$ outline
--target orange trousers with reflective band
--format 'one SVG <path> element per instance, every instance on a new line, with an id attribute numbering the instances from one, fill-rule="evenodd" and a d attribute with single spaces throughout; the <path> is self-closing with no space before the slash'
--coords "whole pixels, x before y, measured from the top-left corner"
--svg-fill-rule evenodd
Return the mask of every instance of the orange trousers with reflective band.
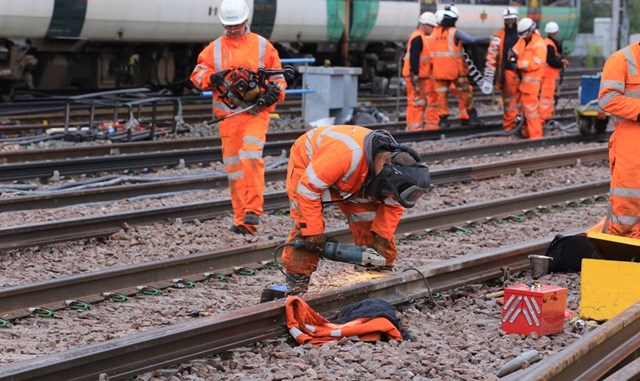
<path id="1" fill-rule="evenodd" d="M 539 103 L 538 95 L 539 85 L 534 93 L 520 93 L 520 102 L 526 121 L 522 128 L 522 132 L 525 137 L 531 139 L 543 138 L 543 131 L 542 120 L 538 111 Z"/>
<path id="2" fill-rule="evenodd" d="M 437 94 L 439 115 L 448 115 L 448 100 L 447 98 L 450 87 L 453 85 L 456 90 L 456 95 L 459 100 L 459 106 L 464 107 L 465 110 L 474 109 L 474 103 L 473 96 L 470 90 L 471 86 L 467 78 L 465 77 L 460 77 L 454 81 L 448 80 L 434 80 L 435 90 Z"/>
<path id="3" fill-rule="evenodd" d="M 412 84 L 410 77 L 405 78 L 406 83 L 407 95 L 406 122 L 406 131 L 416 131 L 423 130 L 424 126 L 423 125 L 427 103 L 427 90 L 425 85 L 426 79 L 418 79 L 417 84 L 417 88 Z"/>
<path id="4" fill-rule="evenodd" d="M 541 119 L 545 121 L 553 118 L 555 98 L 556 84 L 556 77 L 542 77 L 542 80 L 540 90 L 540 98 L 539 111 Z"/>
<path id="5" fill-rule="evenodd" d="M 245 113 L 234 116 L 219 122 L 219 132 L 222 144 L 222 150 L 223 160 L 229 183 L 232 206 L 234 213 L 234 224 L 238 226 L 243 225 L 252 233 L 257 229 L 254 225 L 244 225 L 243 220 L 246 212 L 252 212 L 260 216 L 263 212 L 263 196 L 265 183 L 264 178 L 264 163 L 262 157 L 263 150 L 270 117 L 268 112 L 264 111 L 254 115 Z"/>
<path id="6" fill-rule="evenodd" d="M 627 125 L 622 127 L 616 126 L 609 142 L 609 159 L 611 175 L 610 184 L 611 188 L 610 197 L 611 208 L 613 216 L 624 216 L 631 219 L 640 217 L 640 198 L 634 197 L 633 193 L 640 192 L 640 162 L 638 158 L 638 141 L 640 133 L 636 127 Z M 618 223 L 614 218 L 608 223 L 607 233 L 631 238 L 640 239 L 640 222 L 628 224 Z M 632 194 L 625 194 L 625 190 L 630 190 Z M 621 192 L 616 192 L 615 189 L 621 189 Z"/>
<path id="7" fill-rule="evenodd" d="M 519 100 L 520 96 L 518 88 L 520 83 L 520 79 L 517 72 L 513 70 L 505 70 L 504 75 L 504 82 L 501 89 L 501 95 L 503 102 L 503 129 L 506 131 L 513 131 L 516 127 L 516 118 L 520 109 Z"/>

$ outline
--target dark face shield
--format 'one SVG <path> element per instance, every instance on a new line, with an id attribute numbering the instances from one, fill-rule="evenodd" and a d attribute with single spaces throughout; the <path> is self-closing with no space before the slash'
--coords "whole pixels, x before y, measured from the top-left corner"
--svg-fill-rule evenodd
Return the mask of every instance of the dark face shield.
<path id="1" fill-rule="evenodd" d="M 416 203 L 419 198 L 427 192 L 429 185 L 429 171 L 427 167 L 423 165 L 404 166 L 393 164 L 385 164 L 383 168 L 379 174 L 375 176 L 368 187 L 368 193 L 374 196 L 377 200 L 382 201 L 388 197 L 393 198 L 405 208 L 412 208 Z"/>

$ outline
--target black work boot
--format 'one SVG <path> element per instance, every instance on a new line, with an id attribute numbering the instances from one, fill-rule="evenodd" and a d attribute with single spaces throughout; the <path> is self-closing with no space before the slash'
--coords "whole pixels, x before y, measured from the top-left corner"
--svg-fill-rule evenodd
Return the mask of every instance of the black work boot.
<path id="1" fill-rule="evenodd" d="M 263 289 L 261 294 L 260 303 L 268 302 L 271 301 L 283 298 L 287 295 L 287 287 L 284 285 L 274 285 L 270 287 Z"/>
<path id="2" fill-rule="evenodd" d="M 250 234 L 252 233 L 244 226 L 240 225 L 231 225 L 230 229 L 228 230 L 234 233 L 243 235 Z"/>
<path id="3" fill-rule="evenodd" d="M 259 216 L 252 212 L 247 212 L 245 215 L 243 220 L 244 224 L 249 225 L 259 225 Z"/>
<path id="4" fill-rule="evenodd" d="M 287 272 L 286 282 L 287 290 L 287 295 L 298 295 L 307 292 L 310 280 L 310 276 L 308 276 L 301 274 L 294 274 Z"/>
<path id="5" fill-rule="evenodd" d="M 448 120 L 448 115 L 440 115 L 439 123 L 438 124 L 439 128 L 444 129 L 448 129 L 451 127 Z"/>
<path id="6" fill-rule="evenodd" d="M 469 121 L 469 125 L 472 127 L 481 127 L 485 126 L 485 122 L 481 120 L 478 116 L 477 110 L 474 108 L 468 110 L 469 116 L 470 117 Z"/>

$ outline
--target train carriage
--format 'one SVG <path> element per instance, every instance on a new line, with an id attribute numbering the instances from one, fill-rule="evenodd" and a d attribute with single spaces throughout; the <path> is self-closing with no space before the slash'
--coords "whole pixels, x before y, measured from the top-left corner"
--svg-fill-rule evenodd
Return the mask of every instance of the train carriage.
<path id="1" fill-rule="evenodd" d="M 220 0 L 2 0 L 0 6 L 0 91 L 5 99 L 10 97 L 15 87 L 45 90 L 58 90 L 72 88 L 103 89 L 128 86 L 170 86 L 188 83 L 187 78 L 203 45 L 224 32 L 217 15 Z M 347 65 L 363 67 L 364 81 L 378 75 L 396 76 L 407 37 L 415 27 L 418 14 L 428 10 L 433 11 L 448 4 L 434 0 L 246 0 L 252 12 L 251 29 L 274 42 L 283 57 L 314 56 L 321 65 L 328 59 L 335 66 Z M 530 16 L 544 23 L 553 20 L 560 24 L 561 36 L 570 50 L 578 27 L 579 0 L 530 0 L 517 7 L 521 16 Z M 500 14 L 512 0 L 468 0 L 454 2 L 461 11 L 458 27 L 472 34 L 493 34 L 502 24 Z"/>

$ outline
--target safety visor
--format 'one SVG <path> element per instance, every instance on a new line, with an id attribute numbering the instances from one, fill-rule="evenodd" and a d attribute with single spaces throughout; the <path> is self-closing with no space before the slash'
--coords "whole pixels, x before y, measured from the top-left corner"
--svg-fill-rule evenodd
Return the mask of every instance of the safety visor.
<path id="1" fill-rule="evenodd" d="M 379 190 L 384 197 L 392 198 L 406 208 L 410 208 L 414 206 L 419 198 L 427 192 L 429 185 L 429 174 L 427 166 L 418 165 L 405 167 L 392 165 L 387 164 L 381 174 L 385 176 L 385 180 L 381 185 Z"/>
<path id="2" fill-rule="evenodd" d="M 413 207 L 421 196 L 423 196 L 427 191 L 427 189 L 414 185 L 408 188 L 400 193 L 397 201 L 402 205 L 406 207 Z"/>

